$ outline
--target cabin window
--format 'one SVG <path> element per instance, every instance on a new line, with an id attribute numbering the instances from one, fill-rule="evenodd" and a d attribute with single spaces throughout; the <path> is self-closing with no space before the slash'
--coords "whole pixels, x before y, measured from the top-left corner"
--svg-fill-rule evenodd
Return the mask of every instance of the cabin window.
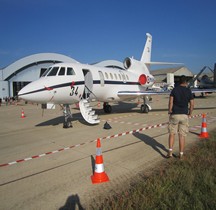
<path id="1" fill-rule="evenodd" d="M 121 76 L 122 75 L 118 74 L 119 76 L 120 81 L 121 80 Z"/>
<path id="2" fill-rule="evenodd" d="M 68 67 L 67 70 L 67 75 L 75 75 L 75 73 L 73 69 L 74 68 Z"/>
<path id="3" fill-rule="evenodd" d="M 126 77 L 129 82 L 129 78 L 127 74 Z"/>
<path id="4" fill-rule="evenodd" d="M 59 71 L 58 75 L 61 76 L 65 75 L 65 67 L 61 67 Z"/>
<path id="5" fill-rule="evenodd" d="M 105 72 L 105 76 L 107 80 L 109 78 L 107 72 Z"/>
<path id="6" fill-rule="evenodd" d="M 113 79 L 113 76 L 111 72 L 110 75 L 111 79 Z"/>
<path id="7" fill-rule="evenodd" d="M 118 79 L 116 74 L 114 74 L 116 81 Z"/>
<path id="8" fill-rule="evenodd" d="M 51 71 L 49 72 L 47 76 L 55 76 L 57 74 L 59 67 L 53 67 Z"/>

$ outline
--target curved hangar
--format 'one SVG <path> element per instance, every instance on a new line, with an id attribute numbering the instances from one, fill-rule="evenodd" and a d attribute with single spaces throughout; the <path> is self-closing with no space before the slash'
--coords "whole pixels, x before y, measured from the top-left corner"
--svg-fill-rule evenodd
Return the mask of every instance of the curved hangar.
<path id="1" fill-rule="evenodd" d="M 3 69 L 1 69 L 0 80 L 0 98 L 16 96 L 19 90 L 26 85 L 31 82 L 38 79 L 49 66 L 55 64 L 55 63 L 68 62 L 79 62 L 74 59 L 67 56 L 61 54 L 51 53 L 38 53 L 40 54 L 36 54 L 25 57 L 15 62 Z M 115 67 L 123 68 L 121 67 L 123 67 L 121 62 L 112 60 L 106 60 L 108 61 L 103 61 L 92 65 L 102 66 Z"/>
<path id="2" fill-rule="evenodd" d="M 19 90 L 27 84 L 39 78 L 43 73 L 46 69 L 48 67 L 53 64 L 63 62 L 77 62 L 77 61 L 67 56 L 61 54 L 51 53 L 38 53 L 40 54 L 36 54 L 25 57 L 15 62 L 3 69 L 1 69 L 2 73 L 0 75 L 0 98 L 6 97 L 11 96 L 9 97 L 16 96 Z"/>

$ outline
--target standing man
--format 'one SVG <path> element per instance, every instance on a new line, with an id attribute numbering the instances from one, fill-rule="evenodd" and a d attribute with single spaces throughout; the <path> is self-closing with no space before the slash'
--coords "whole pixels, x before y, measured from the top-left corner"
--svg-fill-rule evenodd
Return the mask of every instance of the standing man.
<path id="1" fill-rule="evenodd" d="M 185 139 L 189 130 L 189 122 L 188 118 L 191 117 L 194 106 L 194 100 L 193 95 L 191 91 L 187 86 L 186 76 L 182 75 L 180 78 L 179 86 L 175 87 L 171 92 L 169 99 L 168 110 L 168 114 L 170 115 L 169 120 L 169 124 L 168 128 L 169 132 L 169 151 L 167 155 L 168 158 L 172 157 L 173 147 L 175 139 L 175 136 L 178 132 L 179 142 L 179 158 L 182 159 L 185 145 Z M 188 109 L 188 105 L 189 103 L 189 107 Z"/>

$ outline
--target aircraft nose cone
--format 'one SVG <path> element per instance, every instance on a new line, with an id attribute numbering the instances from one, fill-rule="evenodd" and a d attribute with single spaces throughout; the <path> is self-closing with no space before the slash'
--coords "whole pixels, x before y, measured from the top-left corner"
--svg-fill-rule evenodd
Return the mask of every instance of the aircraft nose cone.
<path id="1" fill-rule="evenodd" d="M 18 92 L 18 96 L 21 97 L 24 93 L 23 89 L 25 88 L 23 88 Z"/>
<path id="2" fill-rule="evenodd" d="M 43 81 L 41 84 L 41 80 L 39 81 L 40 80 L 32 82 L 21 89 L 18 93 L 18 97 L 23 100 L 32 102 L 43 103 L 47 101 L 45 100 L 53 99 L 54 93 L 53 91 L 46 89 L 44 85 L 43 86 Z"/>
<path id="3" fill-rule="evenodd" d="M 22 88 L 18 93 L 18 97 L 21 99 L 28 100 L 28 93 L 27 95 L 28 91 L 26 87 Z"/>

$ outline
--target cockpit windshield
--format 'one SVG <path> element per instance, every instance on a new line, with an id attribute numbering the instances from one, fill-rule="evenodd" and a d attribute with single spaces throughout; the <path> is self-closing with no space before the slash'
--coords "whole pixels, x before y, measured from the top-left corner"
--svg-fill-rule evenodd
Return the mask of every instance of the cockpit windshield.
<path id="1" fill-rule="evenodd" d="M 50 71 L 52 67 L 48 67 L 50 68 L 46 68 L 48 69 L 43 73 L 41 77 L 45 77 L 49 71 Z"/>
<path id="2" fill-rule="evenodd" d="M 55 67 L 50 67 L 43 73 L 42 77 L 49 76 L 57 76 L 57 72 L 58 74 L 58 76 L 64 76 L 65 74 L 66 71 L 66 75 L 70 76 L 71 75 L 75 75 L 75 72 L 73 68 L 69 67 L 65 68 L 66 67 L 61 67 L 61 69 L 59 66 L 53 66 Z M 60 69 L 59 71 L 59 67 Z"/>
<path id="3" fill-rule="evenodd" d="M 75 73 L 73 69 L 74 68 L 68 67 L 67 70 L 67 75 L 75 75 Z"/>
<path id="4" fill-rule="evenodd" d="M 55 76 L 57 74 L 59 67 L 53 67 L 51 71 L 46 75 L 48 76 Z"/>

